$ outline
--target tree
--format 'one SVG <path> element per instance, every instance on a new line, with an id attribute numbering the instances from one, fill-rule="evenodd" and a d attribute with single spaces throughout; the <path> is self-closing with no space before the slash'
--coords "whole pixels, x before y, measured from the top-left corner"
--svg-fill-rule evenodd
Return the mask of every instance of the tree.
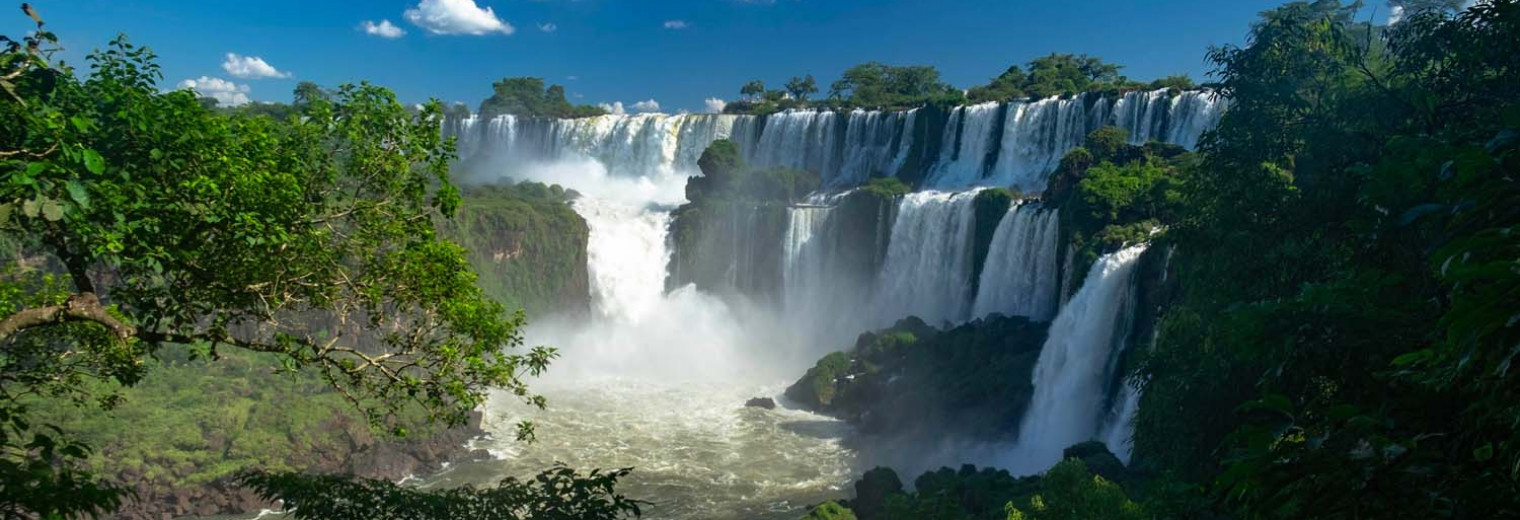
<path id="1" fill-rule="evenodd" d="M 819 91 L 815 78 L 810 74 L 803 77 L 793 77 L 786 85 L 786 91 L 795 99 L 805 102 L 811 95 L 815 94 Z"/>
<path id="2" fill-rule="evenodd" d="M 990 81 L 988 85 L 974 87 L 969 90 L 967 94 L 968 99 L 972 102 L 978 103 L 996 101 L 1008 101 L 1025 95 L 1024 88 L 1028 80 L 1022 68 L 1017 65 L 1012 65 L 1004 72 Z"/>
<path id="3" fill-rule="evenodd" d="M 5 272 L 0 284 L 0 513 L 48 517 L 107 512 L 121 496 L 76 468 L 88 450 L 31 421 L 20 396 L 36 393 L 109 406 L 113 396 L 91 394 L 86 380 L 132 385 L 144 377 L 143 358 L 173 348 L 215 359 L 225 348 L 279 355 L 288 370 L 313 369 L 379 426 L 409 407 L 442 424 L 459 424 L 497 388 L 543 407 L 521 378 L 542 372 L 556 353 L 542 346 L 520 353 L 522 318 L 483 296 L 459 246 L 440 238 L 433 224 L 452 215 L 460 200 L 447 175 L 453 146 L 440 136 L 441 104 L 433 101 L 414 114 L 385 89 L 366 84 L 341 86 L 329 100 L 312 98 L 299 120 L 220 115 L 206 109 L 189 91 L 162 92 L 153 53 L 120 37 L 105 51 L 90 54 L 91 71 L 84 79 L 49 62 L 57 38 L 39 29 L 0 54 L 0 127 L 0 168 L 7 181 L 0 189 L 0 229 L 45 267 Z M 523 424 L 519 434 L 531 437 L 531 425 Z"/>
<path id="4" fill-rule="evenodd" d="M 568 101 L 563 87 L 559 85 L 546 86 L 542 78 L 530 77 L 503 78 L 492 84 L 493 94 L 481 103 L 478 112 L 483 118 L 489 118 L 504 114 L 561 118 L 586 117 L 606 114 L 605 110 L 586 105 L 574 106 Z"/>
<path id="5" fill-rule="evenodd" d="M 871 62 L 850 67 L 831 86 L 830 97 L 843 100 L 854 106 L 900 108 L 925 104 L 959 96 L 961 91 L 941 81 L 938 70 L 929 66 L 891 66 L 876 62 Z"/>
<path id="6" fill-rule="evenodd" d="M 1360 518 L 1503 517 L 1516 510 L 1520 438 L 1512 423 L 1520 414 L 1520 391 L 1514 380 L 1516 286 L 1514 265 L 1516 216 L 1520 115 L 1512 89 L 1520 79 L 1520 58 L 1511 45 L 1520 35 L 1520 2 L 1499 0 L 1457 12 L 1417 11 L 1385 31 L 1354 20 L 1359 5 L 1332 1 L 1296 2 L 1262 14 L 1246 44 L 1212 51 L 1219 91 L 1230 98 L 1229 114 L 1200 147 L 1201 160 L 1185 173 L 1181 205 L 1166 234 L 1177 249 L 1170 263 L 1183 288 L 1160 322 L 1154 347 L 1141 354 L 1138 380 L 1146 381 L 1135 434 L 1135 458 L 1202 486 L 1229 516 L 1253 518 Z M 1177 421 L 1169 411 L 1188 410 L 1211 421 Z"/>
<path id="7" fill-rule="evenodd" d="M 292 106 L 298 110 L 303 110 L 309 107 L 314 103 L 321 102 L 330 101 L 331 97 L 331 93 L 314 82 L 306 81 L 301 81 L 295 88 L 293 92 Z"/>
<path id="8" fill-rule="evenodd" d="M 743 85 L 739 91 L 746 101 L 752 101 L 767 91 L 762 80 L 751 80 Z"/>
<path id="9" fill-rule="evenodd" d="M 1120 66 L 1103 62 L 1100 58 L 1086 55 L 1058 54 L 1051 54 L 1031 61 L 1028 65 L 1028 81 L 1024 88 L 1031 96 L 1038 97 L 1086 92 L 1093 85 L 1109 85 L 1123 82 L 1124 78 L 1119 75 Z"/>
<path id="10" fill-rule="evenodd" d="M 1146 517 L 1139 505 L 1128 499 L 1122 488 L 1100 476 L 1092 475 L 1081 459 L 1069 458 L 1054 466 L 1041 478 L 1040 485 L 1041 493 L 1030 498 L 1026 513 L 1010 503 L 1007 508 L 1008 520 L 1095 520 L 1100 519 L 1123 520 L 1140 520 Z"/>

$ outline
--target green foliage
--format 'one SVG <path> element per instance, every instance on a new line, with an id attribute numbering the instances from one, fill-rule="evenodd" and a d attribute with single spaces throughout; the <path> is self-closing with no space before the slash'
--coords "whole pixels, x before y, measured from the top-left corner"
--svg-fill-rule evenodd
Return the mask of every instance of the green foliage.
<path id="1" fill-rule="evenodd" d="M 311 476 L 292 473 L 246 473 L 239 478 L 267 500 L 282 500 L 292 516 L 299 520 L 368 520 L 380 518 L 479 520 L 613 520 L 640 516 L 646 503 L 620 496 L 614 489 L 618 480 L 628 475 L 631 470 L 593 471 L 585 475 L 558 465 L 527 481 L 509 477 L 493 488 L 477 489 L 469 486 L 437 491 L 417 490 L 386 481 L 370 480 L 350 480 L 338 477 Z"/>
<path id="2" fill-rule="evenodd" d="M 875 62 L 870 62 L 851 67 L 843 72 L 841 78 L 831 85 L 830 97 L 841 99 L 850 107 L 883 108 L 911 108 L 927 104 L 957 104 L 964 99 L 961 90 L 941 81 L 939 72 L 931 66 L 893 66 Z"/>
<path id="3" fill-rule="evenodd" d="M 751 80 L 743 85 L 740 90 L 741 95 L 745 101 L 753 101 L 767 91 L 763 81 L 759 80 Z"/>
<path id="4" fill-rule="evenodd" d="M 1053 54 L 1034 59 L 1027 64 L 1027 71 L 1017 65 L 1012 66 L 985 85 L 971 88 L 966 95 L 971 102 L 1008 101 L 1020 98 L 1042 98 L 1057 95 L 1068 95 L 1094 91 L 1116 91 L 1120 89 L 1140 87 L 1119 74 L 1121 66 L 1105 63 L 1100 58 L 1086 55 Z"/>
<path id="5" fill-rule="evenodd" d="M 466 248 L 469 261 L 479 275 L 477 283 L 488 295 L 513 309 L 522 308 L 530 317 L 559 312 L 583 313 L 589 310 L 589 279 L 586 264 L 589 229 L 585 221 L 567 203 L 578 195 L 557 185 L 524 182 L 493 184 L 469 187 L 464 190 L 462 204 L 455 218 L 439 223 L 447 234 Z"/>
<path id="6" fill-rule="evenodd" d="M 828 501 L 813 508 L 802 520 L 856 520 L 857 518 L 853 511 L 833 501 Z"/>
<path id="7" fill-rule="evenodd" d="M 1150 89 L 1160 89 L 1165 88 L 1180 91 L 1192 90 L 1198 87 L 1189 76 L 1181 75 L 1177 76 L 1169 76 L 1152 81 L 1149 86 Z"/>
<path id="8" fill-rule="evenodd" d="M 284 370 L 312 370 L 378 427 L 413 411 L 442 424 L 462 424 L 492 390 L 503 390 L 542 407 L 544 401 L 529 392 L 522 378 L 541 373 L 555 353 L 543 347 L 520 353 L 522 316 L 510 314 L 480 291 L 461 246 L 440 238 L 434 222 L 452 217 L 461 200 L 448 178 L 453 146 L 439 135 L 442 107 L 434 101 L 419 111 L 402 106 L 390 91 L 366 84 L 341 86 L 327 99 L 312 99 L 299 118 L 224 116 L 208 110 L 188 91 L 162 92 L 153 52 L 120 39 L 88 57 L 92 70 L 83 77 L 48 62 L 57 38 L 40 30 L 0 53 L 0 163 L 0 228 L 28 246 L 44 267 L 0 279 L 0 317 L 0 408 L 10 420 L 0 443 L 1 507 L 43 515 L 27 497 L 76 491 L 79 501 L 49 507 L 99 511 L 111 506 L 76 468 L 82 453 L 72 448 L 53 452 L 35 441 L 48 425 L 33 423 L 18 396 L 37 393 L 93 404 L 115 404 L 113 395 L 98 395 L 90 383 L 136 385 L 150 356 L 186 351 L 216 360 L 230 349 L 265 353 L 277 357 Z"/>
<path id="9" fill-rule="evenodd" d="M 893 199 L 909 193 L 913 190 L 900 180 L 894 177 L 884 177 L 880 178 L 873 178 L 869 180 L 859 188 L 860 191 L 875 197 L 883 199 Z"/>
<path id="10" fill-rule="evenodd" d="M 1050 520 L 1141 520 L 1147 518 L 1138 504 L 1130 500 L 1120 486 L 1101 477 L 1091 474 L 1081 459 L 1067 458 L 1050 469 L 1039 481 L 1040 493 L 1029 498 L 1025 507 L 1021 509 L 1011 504 L 1007 507 L 1007 519 Z"/>
<path id="11" fill-rule="evenodd" d="M 144 362 L 147 378 L 130 387 L 91 381 L 81 385 L 96 395 L 115 394 L 109 410 L 104 412 L 58 399 L 26 399 L 32 419 L 54 426 L 84 444 L 100 448 L 81 465 L 88 473 L 113 476 L 130 484 L 146 484 L 150 489 L 161 490 L 190 487 L 224 480 L 245 469 L 258 468 L 274 471 L 301 471 L 320 461 L 335 465 L 382 436 L 372 435 L 364 417 L 313 371 L 286 372 L 274 355 L 236 351 L 223 352 L 215 361 L 184 351 L 168 351 L 163 359 Z M 405 427 L 413 437 L 435 433 L 417 410 L 410 410 L 391 425 Z"/>
<path id="12" fill-rule="evenodd" d="M 589 105 L 572 105 L 566 98 L 564 88 L 558 84 L 546 87 L 543 78 L 528 77 L 502 78 L 492 85 L 493 94 L 481 103 L 478 112 L 484 119 L 503 114 L 560 118 L 575 118 L 605 115 L 606 111 L 598 107 Z"/>
<path id="13" fill-rule="evenodd" d="M 1104 126 L 1088 134 L 1084 141 L 1084 147 L 1086 151 L 1090 152 L 1096 161 L 1117 161 L 1120 153 L 1128 142 L 1128 132 L 1124 129 L 1113 126 Z"/>
<path id="14" fill-rule="evenodd" d="M 792 77 L 786 84 L 786 91 L 792 98 L 805 103 L 809 97 L 818 92 L 819 90 L 816 80 L 810 73 L 804 77 Z"/>
<path id="15" fill-rule="evenodd" d="M 1215 49 L 1220 88 L 1232 101 L 1221 127 L 1204 139 L 1197 165 L 1187 168 L 1169 237 L 1178 247 L 1172 266 L 1183 289 L 1160 323 L 1157 345 L 1140 359 L 1140 376 L 1147 381 L 1137 422 L 1136 460 L 1207 489 L 1215 501 L 1196 506 L 1251 518 L 1478 518 L 1511 516 L 1517 510 L 1520 402 L 1509 366 L 1515 354 L 1516 246 L 1515 130 L 1520 124 L 1513 94 L 1520 62 L 1512 44 L 1520 33 L 1520 3 L 1486 1 L 1458 14 L 1425 9 L 1384 30 L 1354 21 L 1355 7 L 1331 1 L 1299 2 L 1263 14 L 1246 46 Z M 1176 409 L 1209 421 L 1177 421 Z"/>

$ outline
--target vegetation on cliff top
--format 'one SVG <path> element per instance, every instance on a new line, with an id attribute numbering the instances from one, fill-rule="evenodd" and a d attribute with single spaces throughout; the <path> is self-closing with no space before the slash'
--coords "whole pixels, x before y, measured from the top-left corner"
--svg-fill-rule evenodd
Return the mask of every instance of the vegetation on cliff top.
<path id="1" fill-rule="evenodd" d="M 454 218 L 439 222 L 445 233 L 468 250 L 467 257 L 479 276 L 477 283 L 488 295 L 512 309 L 523 309 L 530 318 L 561 312 L 584 313 L 589 310 L 589 276 L 586 269 L 589 229 L 586 222 L 569 205 L 579 194 L 556 185 L 526 182 L 471 186 L 464 189 L 461 206 Z"/>
<path id="2" fill-rule="evenodd" d="M 505 114 L 559 118 L 575 118 L 605 115 L 607 111 L 599 107 L 591 105 L 573 105 L 567 100 L 564 87 L 560 85 L 547 86 L 542 78 L 530 77 L 504 78 L 492 84 L 492 95 L 481 102 L 477 114 L 486 119 Z"/>

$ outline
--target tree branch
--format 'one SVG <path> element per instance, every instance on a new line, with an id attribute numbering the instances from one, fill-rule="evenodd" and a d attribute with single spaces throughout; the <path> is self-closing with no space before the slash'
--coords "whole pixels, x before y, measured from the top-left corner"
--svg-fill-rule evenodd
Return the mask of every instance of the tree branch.
<path id="1" fill-rule="evenodd" d="M 13 335 L 25 329 L 58 322 L 71 321 L 86 321 L 95 322 L 109 328 L 115 337 L 122 341 L 126 341 L 136 335 L 136 329 L 110 315 L 100 303 L 98 298 L 92 291 L 71 296 L 64 305 L 24 309 L 0 321 L 0 341 L 4 341 Z"/>

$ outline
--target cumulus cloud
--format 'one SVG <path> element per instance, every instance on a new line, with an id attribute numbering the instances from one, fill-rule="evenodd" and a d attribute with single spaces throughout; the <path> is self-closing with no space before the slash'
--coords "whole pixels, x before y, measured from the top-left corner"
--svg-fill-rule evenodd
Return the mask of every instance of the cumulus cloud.
<path id="1" fill-rule="evenodd" d="M 552 23 L 539 23 L 538 26 L 539 30 L 546 33 L 551 33 L 557 31 L 558 28 L 556 24 Z"/>
<path id="2" fill-rule="evenodd" d="M 598 107 L 613 115 L 623 115 L 627 113 L 625 108 L 622 102 L 615 102 L 610 104 L 606 103 L 599 103 Z"/>
<path id="3" fill-rule="evenodd" d="M 273 78 L 285 78 L 292 77 L 290 73 L 277 70 L 263 59 L 256 56 L 241 56 L 235 53 L 227 53 L 221 68 L 234 77 L 246 79 Z"/>
<path id="4" fill-rule="evenodd" d="M 388 39 L 398 38 L 406 34 L 404 30 L 395 25 L 387 19 L 382 19 L 378 24 L 372 21 L 364 21 L 360 28 L 367 34 L 377 36 Z"/>
<path id="5" fill-rule="evenodd" d="M 1404 7 L 1395 5 L 1391 7 L 1387 24 L 1390 25 L 1396 24 L 1401 21 L 1404 15 Z"/>
<path id="6" fill-rule="evenodd" d="M 200 96 L 216 99 L 221 106 L 240 106 L 250 102 L 248 95 L 250 91 L 249 86 L 239 84 L 219 78 L 203 76 L 196 79 L 185 79 L 178 84 L 179 89 L 188 89 L 193 90 Z"/>
<path id="7" fill-rule="evenodd" d="M 455 35 L 483 35 L 491 33 L 512 34 L 516 31 L 512 25 L 499 19 L 490 7 L 481 8 L 472 0 L 421 0 L 416 7 L 406 10 L 403 15 L 408 21 L 434 34 Z"/>
<path id="8" fill-rule="evenodd" d="M 642 112 L 658 112 L 660 109 L 660 105 L 655 99 L 648 99 L 648 100 L 636 102 L 631 106 L 635 111 Z"/>
<path id="9" fill-rule="evenodd" d="M 709 113 L 722 113 L 728 103 L 725 100 L 715 97 L 706 99 L 704 103 L 704 112 Z"/>
<path id="10" fill-rule="evenodd" d="M 666 29 L 678 30 L 685 29 L 690 27 L 689 23 L 683 20 L 669 20 L 664 22 L 663 27 Z"/>

